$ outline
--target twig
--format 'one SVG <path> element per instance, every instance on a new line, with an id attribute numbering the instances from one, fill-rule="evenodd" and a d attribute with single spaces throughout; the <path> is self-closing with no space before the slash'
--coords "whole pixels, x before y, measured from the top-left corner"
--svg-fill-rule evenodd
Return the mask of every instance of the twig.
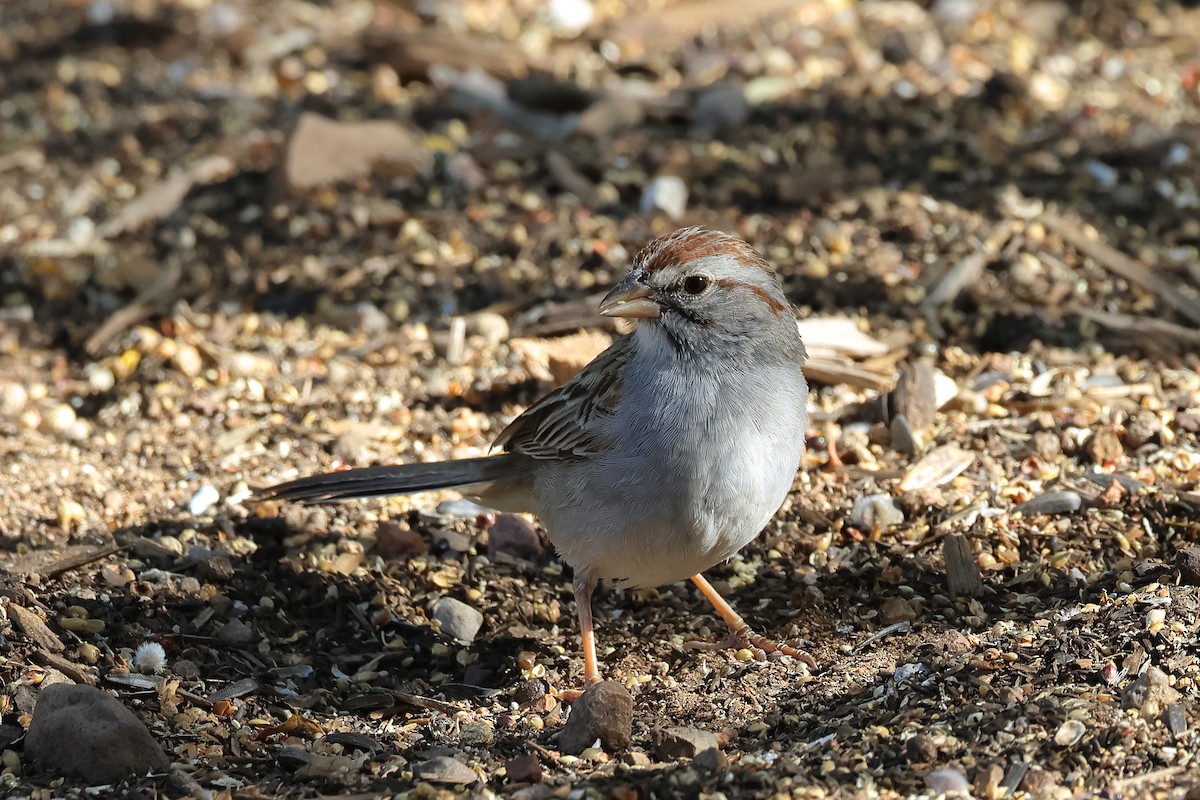
<path id="1" fill-rule="evenodd" d="M 1084 255 L 1090 257 L 1107 270 L 1155 294 L 1161 301 L 1194 323 L 1200 324 L 1200 298 L 1185 295 L 1183 288 L 1176 283 L 1165 280 L 1140 263 L 1102 241 L 1090 239 L 1080 226 L 1046 209 L 1040 218 L 1045 227 L 1055 232 Z"/>
<path id="2" fill-rule="evenodd" d="M 1169 338 L 1185 345 L 1200 345 L 1200 331 L 1163 320 L 1135 315 L 1122 314 L 1082 308 L 1076 308 L 1075 312 L 1107 328 L 1137 337 L 1161 339 Z"/>
<path id="3" fill-rule="evenodd" d="M 827 385 L 848 385 L 857 388 L 881 391 L 889 390 L 894 385 L 890 377 L 868 371 L 856 365 L 827 358 L 811 357 L 805 362 L 804 373 L 810 381 Z"/>
<path id="4" fill-rule="evenodd" d="M 941 280 L 922 302 L 922 307 L 932 319 L 932 311 L 953 301 L 964 288 L 978 280 L 987 264 L 994 260 L 1004 245 L 1012 236 L 1013 226 L 1012 220 L 1003 220 L 994 227 L 990 235 L 982 243 L 980 249 L 963 258 L 943 276 Z"/>
<path id="5" fill-rule="evenodd" d="M 129 327 L 146 318 L 165 305 L 182 276 L 181 262 L 177 259 L 171 259 L 148 286 L 131 302 L 116 312 L 91 335 L 85 343 L 85 350 L 91 355 L 96 355 L 110 339 Z"/>
<path id="6" fill-rule="evenodd" d="M 911 622 L 907 621 L 902 621 L 886 626 L 865 639 L 853 648 L 851 652 L 858 652 L 865 649 L 881 639 L 896 633 L 906 633 L 910 631 L 912 627 Z"/>
<path id="7" fill-rule="evenodd" d="M 63 573 L 102 559 L 127 549 L 128 545 L 109 545 L 103 547 L 71 554 L 46 567 L 42 574 L 48 578 L 55 577 Z"/>

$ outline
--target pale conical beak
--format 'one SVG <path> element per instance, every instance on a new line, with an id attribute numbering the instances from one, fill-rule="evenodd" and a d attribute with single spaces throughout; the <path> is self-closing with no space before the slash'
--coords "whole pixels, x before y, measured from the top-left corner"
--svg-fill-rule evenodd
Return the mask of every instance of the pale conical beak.
<path id="1" fill-rule="evenodd" d="M 636 319 L 657 318 L 661 312 L 661 306 L 653 299 L 654 291 L 638 281 L 636 276 L 631 274 L 609 292 L 599 305 L 599 311 L 603 316 Z"/>

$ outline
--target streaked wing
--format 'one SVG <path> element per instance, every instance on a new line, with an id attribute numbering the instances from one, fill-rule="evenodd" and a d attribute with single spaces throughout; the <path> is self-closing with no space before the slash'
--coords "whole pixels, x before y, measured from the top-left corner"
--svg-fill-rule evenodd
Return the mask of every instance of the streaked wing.
<path id="1" fill-rule="evenodd" d="M 614 412 L 626 366 L 632 354 L 631 337 L 623 337 L 602 353 L 569 381 L 542 398 L 510 423 L 495 440 L 494 447 L 503 447 L 507 452 L 524 454 L 537 459 L 578 459 L 603 451 L 608 445 L 597 436 L 597 420 Z"/>

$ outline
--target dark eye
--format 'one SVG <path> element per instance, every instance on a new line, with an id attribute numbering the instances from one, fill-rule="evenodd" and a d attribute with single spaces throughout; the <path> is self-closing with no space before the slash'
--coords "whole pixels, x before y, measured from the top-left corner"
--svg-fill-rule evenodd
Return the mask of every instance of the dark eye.
<path id="1" fill-rule="evenodd" d="M 701 275 L 693 275 L 685 278 L 682 284 L 683 291 L 691 295 L 699 295 L 709 286 L 709 279 Z"/>

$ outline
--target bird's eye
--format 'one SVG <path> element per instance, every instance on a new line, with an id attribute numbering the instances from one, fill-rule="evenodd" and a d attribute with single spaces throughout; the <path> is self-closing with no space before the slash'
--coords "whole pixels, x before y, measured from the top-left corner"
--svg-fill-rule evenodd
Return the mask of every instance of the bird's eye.
<path id="1" fill-rule="evenodd" d="M 692 295 L 699 295 L 709 286 L 709 279 L 702 275 L 691 275 L 684 279 L 682 286 L 685 293 Z"/>

